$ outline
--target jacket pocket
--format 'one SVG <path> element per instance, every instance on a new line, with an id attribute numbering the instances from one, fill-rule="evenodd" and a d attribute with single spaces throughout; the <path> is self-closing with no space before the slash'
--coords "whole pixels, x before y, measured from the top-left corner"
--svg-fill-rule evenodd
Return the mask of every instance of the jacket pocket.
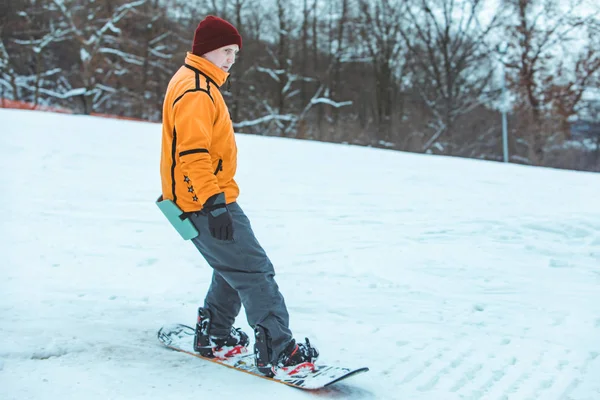
<path id="1" fill-rule="evenodd" d="M 217 166 L 214 172 L 214 175 L 216 175 L 221 171 L 223 170 L 223 163 L 222 159 L 219 159 Z"/>

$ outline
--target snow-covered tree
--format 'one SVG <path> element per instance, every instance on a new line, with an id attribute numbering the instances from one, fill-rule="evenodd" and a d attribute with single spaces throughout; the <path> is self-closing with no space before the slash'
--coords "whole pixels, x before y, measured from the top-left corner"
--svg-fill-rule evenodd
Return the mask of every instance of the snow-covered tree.
<path id="1" fill-rule="evenodd" d="M 61 42 L 65 41 L 69 32 L 58 27 L 56 21 L 56 16 L 49 0 L 42 0 L 37 2 L 17 1 L 11 3 L 11 8 L 7 10 L 0 24 L 0 45 L 0 50 L 2 54 L 0 83 L 4 90 L 11 89 L 4 96 L 33 103 L 33 107 L 37 106 L 43 100 L 47 100 L 57 86 L 57 80 L 62 71 L 57 62 L 58 58 L 57 51 Z"/>
<path id="2" fill-rule="evenodd" d="M 564 167 L 582 166 L 576 144 L 567 143 L 571 121 L 581 117 L 591 93 L 598 93 L 600 68 L 600 2 L 588 0 L 501 0 L 499 10 L 493 9 L 495 0 L 265 0 L 257 3 L 247 0 L 13 0 L 0 3 L 0 97 L 45 105 L 63 106 L 84 113 L 109 113 L 160 121 L 163 93 L 173 73 L 180 68 L 191 45 L 196 25 L 210 13 L 232 21 L 242 35 L 244 45 L 227 83 L 222 89 L 236 129 L 242 132 L 361 144 L 398 149 L 491 159 L 500 159 L 501 119 L 495 102 L 499 86 L 491 78 L 501 64 L 496 45 L 501 42 L 509 43 L 503 60 L 514 106 L 509 115 L 512 160 Z M 506 29 L 493 32 L 499 20 Z"/>
<path id="3" fill-rule="evenodd" d="M 0 26 L 0 99 L 12 99 L 19 100 L 19 90 L 16 82 L 17 76 L 16 72 L 11 64 L 10 56 L 2 40 L 2 29 Z"/>
<path id="4" fill-rule="evenodd" d="M 77 74 L 69 80 L 70 88 L 63 96 L 78 96 L 81 100 L 83 113 L 88 114 L 95 110 L 93 106 L 103 101 L 107 94 L 115 93 L 118 89 L 109 85 L 110 78 L 126 74 L 131 66 L 143 66 L 143 58 L 136 54 L 124 51 L 120 48 L 123 41 L 121 26 L 128 15 L 137 12 L 138 8 L 145 4 L 148 0 L 105 2 L 98 2 L 90 0 L 52 0 L 62 17 L 61 28 L 69 31 L 72 41 L 77 47 L 78 58 L 76 67 Z"/>

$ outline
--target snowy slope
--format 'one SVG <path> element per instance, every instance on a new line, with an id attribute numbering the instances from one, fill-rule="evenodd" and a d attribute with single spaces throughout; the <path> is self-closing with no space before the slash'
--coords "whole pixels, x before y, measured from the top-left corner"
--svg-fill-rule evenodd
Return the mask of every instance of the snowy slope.
<path id="1" fill-rule="evenodd" d="M 321 351 L 323 362 L 370 367 L 371 371 L 320 393 L 318 397 L 337 399 L 600 399 L 600 174 L 570 172 L 285 139 L 238 135 L 240 203 L 251 219 L 255 232 L 276 266 L 278 282 L 290 308 L 292 328 L 298 338 L 308 337 Z M 0 235 L 0 399 L 14 399 L 182 399 L 186 398 L 253 399 L 310 399 L 314 395 L 215 366 L 159 347 L 155 338 L 156 328 L 167 322 L 193 322 L 212 274 L 191 243 L 182 241 L 153 204 L 159 193 L 160 124 L 0 109 L 0 184 L 3 202 Z M 237 324 L 249 330 L 242 313 Z"/>

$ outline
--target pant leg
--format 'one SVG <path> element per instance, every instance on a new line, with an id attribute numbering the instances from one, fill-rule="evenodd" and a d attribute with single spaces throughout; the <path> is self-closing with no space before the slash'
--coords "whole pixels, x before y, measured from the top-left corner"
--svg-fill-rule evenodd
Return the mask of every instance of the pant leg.
<path id="1" fill-rule="evenodd" d="M 271 335 L 272 357 L 276 358 L 293 337 L 289 327 L 289 316 L 284 299 L 274 278 L 275 274 L 273 265 L 255 236 L 249 220 L 238 203 L 230 203 L 228 208 L 232 216 L 234 227 L 234 239 L 230 241 L 220 241 L 211 236 L 208 227 L 208 217 L 198 214 L 192 215 L 191 220 L 196 226 L 200 234 L 193 242 L 212 268 L 237 292 L 245 309 L 248 322 L 253 329 L 257 324 L 263 326 Z M 221 311 L 225 310 L 227 317 L 215 317 L 223 321 L 230 320 L 235 306 L 229 303 L 227 294 L 221 290 L 219 285 L 215 285 L 210 297 L 210 304 L 218 303 Z"/>
<path id="2" fill-rule="evenodd" d="M 210 330 L 211 335 L 219 337 L 224 337 L 228 335 L 241 308 L 241 300 L 236 290 L 230 286 L 228 282 L 214 269 L 212 280 L 204 302 L 204 307 L 210 310 L 212 315 Z"/>

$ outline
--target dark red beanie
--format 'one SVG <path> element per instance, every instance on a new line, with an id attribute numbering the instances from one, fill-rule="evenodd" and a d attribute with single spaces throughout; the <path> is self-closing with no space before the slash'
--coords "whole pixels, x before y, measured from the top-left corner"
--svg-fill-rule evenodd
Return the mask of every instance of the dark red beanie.
<path id="1" fill-rule="evenodd" d="M 230 23 L 216 16 L 209 15 L 205 19 L 201 21 L 196 29 L 193 42 L 192 53 L 196 55 L 201 56 L 206 53 L 224 46 L 233 44 L 237 44 L 241 51 L 242 45 L 242 39 L 237 29 Z"/>

